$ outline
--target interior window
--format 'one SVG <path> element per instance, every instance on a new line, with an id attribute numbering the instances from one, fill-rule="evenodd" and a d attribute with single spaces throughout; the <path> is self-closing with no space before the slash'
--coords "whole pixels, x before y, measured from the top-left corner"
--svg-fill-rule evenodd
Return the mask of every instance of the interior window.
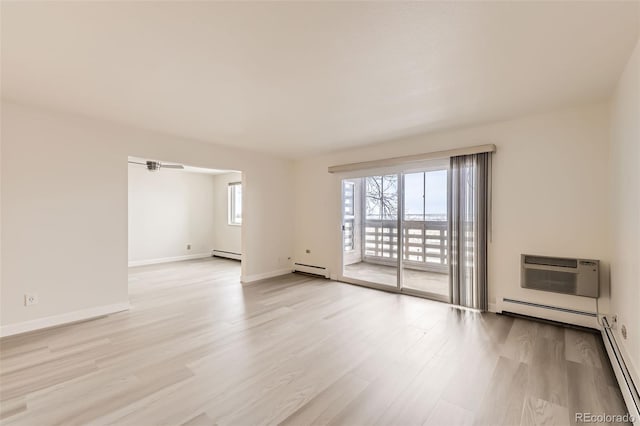
<path id="1" fill-rule="evenodd" d="M 242 186 L 240 182 L 229 183 L 228 192 L 228 201 L 229 209 L 228 223 L 231 225 L 241 225 L 242 221 Z"/>

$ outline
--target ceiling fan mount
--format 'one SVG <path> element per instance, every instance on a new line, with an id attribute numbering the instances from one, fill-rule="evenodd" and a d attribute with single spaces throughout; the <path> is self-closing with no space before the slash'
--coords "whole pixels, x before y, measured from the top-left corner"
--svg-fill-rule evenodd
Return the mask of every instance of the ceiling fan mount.
<path id="1" fill-rule="evenodd" d="M 145 166 L 149 171 L 154 172 L 158 171 L 162 168 L 175 169 L 184 169 L 184 166 L 180 164 L 176 164 L 162 163 L 158 161 L 148 160 L 144 162 L 136 161 L 129 160 L 128 163 L 132 164 L 136 164 Z"/>

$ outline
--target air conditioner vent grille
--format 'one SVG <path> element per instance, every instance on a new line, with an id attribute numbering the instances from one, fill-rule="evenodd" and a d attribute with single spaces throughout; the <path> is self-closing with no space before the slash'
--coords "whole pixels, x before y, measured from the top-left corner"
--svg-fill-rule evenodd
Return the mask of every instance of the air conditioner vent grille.
<path id="1" fill-rule="evenodd" d="M 547 291 L 568 294 L 577 294 L 577 274 L 550 270 L 531 269 L 525 268 L 524 287 L 537 290 Z"/>
<path id="2" fill-rule="evenodd" d="M 578 263 L 577 259 L 558 258 L 552 257 L 533 256 L 529 255 L 524 255 L 524 264 L 531 264 L 549 266 L 563 267 L 576 268 Z"/>
<path id="3" fill-rule="evenodd" d="M 588 259 L 575 259 L 528 255 L 522 254 L 521 259 L 521 287 L 529 289 L 597 298 L 599 294 L 599 261 Z"/>

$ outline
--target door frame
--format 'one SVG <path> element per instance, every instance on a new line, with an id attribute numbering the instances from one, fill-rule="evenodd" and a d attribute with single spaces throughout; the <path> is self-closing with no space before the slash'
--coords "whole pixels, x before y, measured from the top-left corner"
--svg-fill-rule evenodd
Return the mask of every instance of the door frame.
<path id="1" fill-rule="evenodd" d="M 448 303 L 452 302 L 451 283 L 449 283 L 449 296 L 403 287 L 404 271 L 404 243 L 403 239 L 404 223 L 404 192 L 405 174 L 415 172 L 425 172 L 430 170 L 442 170 L 442 165 L 436 166 L 428 165 L 424 167 L 419 167 L 389 172 L 371 170 L 371 176 L 396 174 L 398 178 L 398 193 L 397 236 L 398 254 L 396 262 L 397 274 L 396 287 L 344 276 L 344 246 L 345 236 L 343 180 L 362 178 L 363 179 L 368 176 L 338 176 L 339 200 L 339 218 L 340 264 L 338 276 L 338 281 L 346 283 L 388 292 L 413 296 Z M 450 170 L 447 165 L 447 204 L 449 209 L 450 200 L 451 176 Z M 447 232 L 447 260 L 450 255 L 450 223 Z M 364 249 L 364 233 L 361 231 L 362 243 Z M 363 226 L 366 219 L 363 217 L 361 222 Z M 362 188 L 362 198 L 366 197 Z M 360 206 L 364 210 L 364 202 Z"/>

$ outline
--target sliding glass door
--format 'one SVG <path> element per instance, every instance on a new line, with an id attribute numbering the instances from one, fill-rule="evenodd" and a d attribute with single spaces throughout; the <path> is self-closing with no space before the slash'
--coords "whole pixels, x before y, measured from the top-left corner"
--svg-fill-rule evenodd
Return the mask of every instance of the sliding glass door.
<path id="1" fill-rule="evenodd" d="M 390 174 L 378 174 L 342 180 L 342 277 L 344 281 L 384 288 L 448 301 L 450 297 L 448 273 L 449 264 L 447 208 L 448 204 L 448 164 L 432 165 L 424 169 Z"/>
<path id="2" fill-rule="evenodd" d="M 347 179 L 342 181 L 343 235 L 343 277 L 348 279 L 380 286 L 399 288 L 398 267 L 399 184 L 400 176 L 395 174 L 367 176 L 355 179 Z"/>
<path id="3" fill-rule="evenodd" d="M 403 233 L 402 288 L 412 292 L 419 292 L 436 299 L 449 300 L 450 296 L 449 286 L 448 213 L 448 167 L 437 168 L 404 174 L 404 180 L 403 193 L 404 203 L 402 227 Z"/>

